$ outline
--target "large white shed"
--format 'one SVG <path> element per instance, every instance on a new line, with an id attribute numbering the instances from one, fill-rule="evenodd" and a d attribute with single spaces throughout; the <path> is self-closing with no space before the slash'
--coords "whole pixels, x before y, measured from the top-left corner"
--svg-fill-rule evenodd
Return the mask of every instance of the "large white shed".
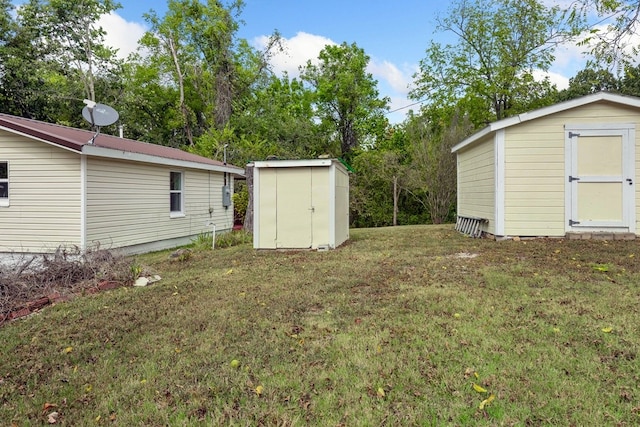
<path id="1" fill-rule="evenodd" d="M 520 236 L 568 236 L 588 237 L 595 234 L 609 235 L 613 238 L 634 238 L 638 228 L 638 186 L 640 141 L 637 129 L 640 125 L 640 98 L 624 96 L 601 92 L 497 121 L 456 145 L 452 150 L 457 156 L 458 202 L 457 209 L 459 229 L 501 237 Z"/>
<path id="2" fill-rule="evenodd" d="M 313 249 L 336 248 L 349 238 L 349 178 L 347 168 L 337 159 L 313 159 L 311 160 L 279 160 L 254 162 L 253 189 L 254 217 L 253 241 L 255 249 Z"/>

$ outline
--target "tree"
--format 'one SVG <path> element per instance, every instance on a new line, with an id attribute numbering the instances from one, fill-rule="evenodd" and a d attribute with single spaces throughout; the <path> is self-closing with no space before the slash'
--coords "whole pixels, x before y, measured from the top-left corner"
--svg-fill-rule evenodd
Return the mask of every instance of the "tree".
<path id="1" fill-rule="evenodd" d="M 387 109 L 388 99 L 379 97 L 376 80 L 366 71 L 369 59 L 365 52 L 354 43 L 349 45 L 345 42 L 338 46 L 328 45 L 320 52 L 317 65 L 310 61 L 302 68 L 300 78 L 315 91 L 314 103 L 317 115 L 328 136 L 339 143 L 339 151 L 330 154 L 350 157 L 353 151 L 366 141 L 371 136 L 384 130 L 387 121 L 384 114 Z"/>
<path id="2" fill-rule="evenodd" d="M 558 93 L 558 101 L 564 101 L 601 91 L 606 91 L 615 92 L 619 91 L 619 87 L 620 83 L 610 71 L 603 69 L 584 68 L 569 80 L 569 86 Z"/>
<path id="3" fill-rule="evenodd" d="M 570 3 L 566 13 L 576 31 L 587 35 L 578 44 L 588 47 L 590 54 L 594 57 L 594 62 L 608 68 L 613 68 L 619 71 L 627 64 L 633 63 L 640 47 L 632 42 L 632 37 L 636 35 L 640 29 L 640 3 L 636 0 L 579 0 Z M 593 20 L 592 15 L 597 16 Z M 603 22 L 608 23 L 603 26 Z"/>
<path id="4" fill-rule="evenodd" d="M 547 8 L 535 0 L 457 0 L 446 17 L 438 19 L 438 30 L 451 33 L 458 39 L 454 44 L 442 45 L 433 41 L 426 50 L 427 55 L 420 63 L 420 70 L 415 76 L 415 88 L 410 95 L 415 99 L 429 98 L 433 105 L 452 106 L 463 100 L 465 111 L 477 126 L 489 121 L 498 120 L 530 108 L 533 103 L 553 89 L 548 81 L 536 81 L 533 77 L 534 70 L 548 70 L 554 58 L 553 51 L 555 45 L 569 37 L 569 28 L 565 31 L 558 7 Z"/>
<path id="5" fill-rule="evenodd" d="M 37 28 L 38 32 L 34 42 L 47 47 L 53 61 L 57 63 L 60 69 L 64 70 L 70 80 L 81 82 L 83 97 L 96 101 L 96 75 L 105 74 L 118 65 L 115 50 L 106 46 L 104 42 L 105 31 L 96 24 L 102 15 L 110 13 L 121 6 L 112 0 L 55 0 L 41 1 L 33 0 L 22 7 L 20 11 L 24 24 L 33 29 Z M 68 95 L 81 95 L 73 93 Z"/>
<path id="6" fill-rule="evenodd" d="M 418 116 L 410 116 L 406 125 L 407 136 L 412 144 L 411 151 L 412 163 L 410 179 L 408 186 L 410 191 L 429 213 L 433 224 L 438 224 L 450 221 L 456 202 L 457 185 L 456 174 L 456 157 L 451 151 L 452 147 L 472 133 L 472 126 L 467 119 L 456 112 L 442 113 L 441 108 L 435 107 L 429 115 L 428 111 Z"/>
<path id="7" fill-rule="evenodd" d="M 214 134 L 224 133 L 234 114 L 242 111 L 245 97 L 250 95 L 254 85 L 267 73 L 269 54 L 279 46 L 280 36 L 275 32 L 264 52 L 259 52 L 249 46 L 247 42 L 236 35 L 242 22 L 238 19 L 244 6 L 243 0 L 234 0 L 226 4 L 217 0 L 169 0 L 167 13 L 161 18 L 153 10 L 145 16 L 151 27 L 140 42 L 151 55 L 138 58 L 137 70 L 131 74 L 132 79 L 129 85 L 136 87 L 136 77 L 142 77 L 147 83 L 171 93 L 171 108 L 177 112 L 174 116 L 174 129 L 181 129 L 180 133 L 173 138 L 188 146 L 194 146 L 198 139 L 212 130 Z M 148 111 L 159 114 L 149 107 Z"/>

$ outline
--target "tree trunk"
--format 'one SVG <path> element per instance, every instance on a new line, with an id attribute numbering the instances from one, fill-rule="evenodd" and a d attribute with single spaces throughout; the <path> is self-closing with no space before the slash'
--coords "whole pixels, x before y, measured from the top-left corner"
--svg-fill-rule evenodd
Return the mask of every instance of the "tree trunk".
<path id="1" fill-rule="evenodd" d="M 179 98 L 180 110 L 182 114 L 184 122 L 184 128 L 189 147 L 194 145 L 193 136 L 189 122 L 189 115 L 188 108 L 185 102 L 184 85 L 184 77 L 179 60 L 176 45 L 173 39 L 170 37 L 166 39 L 174 64 L 178 81 L 179 91 Z"/>
<path id="2" fill-rule="evenodd" d="M 393 226 L 397 226 L 398 201 L 398 178 L 397 176 L 393 176 Z"/>
<path id="3" fill-rule="evenodd" d="M 254 163 L 248 163 L 245 168 L 245 172 L 246 182 L 248 194 L 248 202 L 244 220 L 243 228 L 248 232 L 252 233 L 253 231 L 254 212 L 253 201 L 253 185 Z"/>

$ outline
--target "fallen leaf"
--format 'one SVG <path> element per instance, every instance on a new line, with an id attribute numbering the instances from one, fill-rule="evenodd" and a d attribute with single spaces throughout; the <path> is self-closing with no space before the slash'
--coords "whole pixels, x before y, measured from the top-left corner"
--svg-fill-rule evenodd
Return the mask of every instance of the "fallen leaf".
<path id="1" fill-rule="evenodd" d="M 47 419 L 48 423 L 51 424 L 56 424 L 58 420 L 59 414 L 59 413 L 55 411 L 48 414 Z"/>
<path id="2" fill-rule="evenodd" d="M 476 392 L 481 393 L 488 393 L 486 392 L 488 391 L 479 385 L 475 383 L 472 383 L 473 388 Z"/>
<path id="3" fill-rule="evenodd" d="M 70 347 L 66 347 L 64 350 L 64 353 L 67 354 L 71 352 L 72 352 L 73 348 L 74 347 L 68 346 Z"/>
<path id="4" fill-rule="evenodd" d="M 101 418 L 101 415 L 98 415 L 95 419 L 96 422 L 99 422 Z"/>
<path id="5" fill-rule="evenodd" d="M 57 405 L 52 403 L 46 402 L 43 406 L 43 410 L 42 408 L 43 413 L 52 408 L 58 407 L 57 406 Z"/>
<path id="6" fill-rule="evenodd" d="M 385 397 L 385 392 L 383 388 L 381 387 L 380 386 L 377 390 L 377 396 L 381 398 L 384 397 Z"/>
<path id="7" fill-rule="evenodd" d="M 609 327 L 604 327 L 606 328 L 601 328 L 602 332 L 607 333 L 611 333 L 613 330 L 613 328 Z"/>
<path id="8" fill-rule="evenodd" d="M 488 398 L 482 401 L 479 405 L 479 409 L 482 410 L 484 409 L 486 405 L 490 404 L 495 398 L 495 397 L 492 393 Z"/>
<path id="9" fill-rule="evenodd" d="M 261 385 L 259 385 L 255 388 L 254 392 L 255 390 L 256 395 L 261 396 L 262 392 L 263 394 L 264 387 Z"/>
<path id="10" fill-rule="evenodd" d="M 226 271 L 225 275 L 229 275 L 232 274 L 233 270 L 234 269 L 228 269 L 230 270 Z"/>

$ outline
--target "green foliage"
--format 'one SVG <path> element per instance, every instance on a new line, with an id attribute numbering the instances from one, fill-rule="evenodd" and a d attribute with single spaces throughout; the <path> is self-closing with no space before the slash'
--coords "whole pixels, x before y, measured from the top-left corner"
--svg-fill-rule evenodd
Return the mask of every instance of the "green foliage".
<path id="1" fill-rule="evenodd" d="M 301 79 L 315 90 L 313 100 L 317 115 L 328 137 L 334 135 L 340 145 L 340 151 L 331 155 L 342 157 L 349 160 L 354 150 L 365 144 L 385 129 L 387 123 L 384 113 L 388 108 L 388 98 L 380 99 L 376 81 L 371 74 L 366 71 L 369 59 L 364 50 L 354 43 L 349 45 L 345 42 L 338 46 L 328 45 L 320 52 L 317 65 L 309 61 L 301 70 Z"/>
<path id="2" fill-rule="evenodd" d="M 244 221 L 249 201 L 249 194 L 247 186 L 245 183 L 238 181 L 236 184 L 235 192 L 232 197 L 233 199 L 233 204 L 235 212 L 241 222 L 244 223 Z"/>
<path id="3" fill-rule="evenodd" d="M 547 70 L 553 61 L 553 46 L 564 39 L 563 24 L 557 7 L 548 8 L 535 0 L 502 0 L 498 1 L 482 0 L 465 1 L 459 0 L 452 5 L 447 16 L 438 20 L 438 30 L 449 32 L 458 38 L 456 44 L 442 45 L 433 41 L 426 50 L 427 55 L 420 63 L 420 72 L 415 75 L 416 86 L 411 95 L 414 99 L 428 98 L 431 105 L 443 107 L 455 106 L 477 126 L 481 127 L 487 122 L 528 110 L 533 104 L 553 89 L 548 81 L 536 82 L 532 75 L 534 70 Z"/>
<path id="4" fill-rule="evenodd" d="M 640 12 L 640 4 L 635 0 L 581 0 L 570 3 L 565 12 L 576 33 L 581 35 L 578 45 L 584 47 L 593 59 L 592 64 L 603 68 L 620 72 L 627 66 L 635 64 L 638 51 L 638 43 L 634 40 L 639 28 L 638 16 Z"/>
<path id="5" fill-rule="evenodd" d="M 617 92 L 620 84 L 613 74 L 609 70 L 601 69 L 585 68 L 579 72 L 569 80 L 569 86 L 558 93 L 558 100 L 563 101 L 598 92 L 603 91 Z"/>
<path id="6" fill-rule="evenodd" d="M 216 235 L 216 248 L 227 248 L 235 246 L 250 244 L 252 241 L 253 237 L 251 233 L 245 230 L 235 230 L 227 232 Z"/>

